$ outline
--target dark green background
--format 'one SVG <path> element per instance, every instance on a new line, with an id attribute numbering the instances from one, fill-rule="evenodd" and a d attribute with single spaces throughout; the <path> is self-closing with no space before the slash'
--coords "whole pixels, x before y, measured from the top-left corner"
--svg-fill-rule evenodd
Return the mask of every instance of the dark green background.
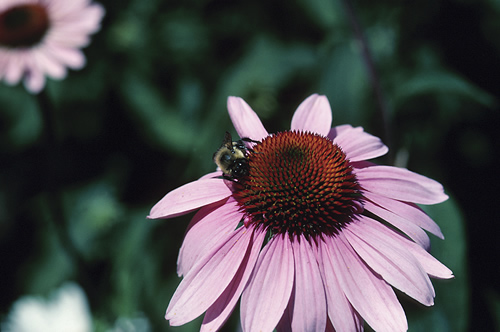
<path id="1" fill-rule="evenodd" d="M 0 86 L 0 265 L 2 269 L 0 311 L 3 320 L 15 300 L 25 294 L 46 294 L 69 279 L 84 287 L 92 312 L 95 330 L 102 331 L 112 327 L 119 317 L 147 317 L 153 331 L 170 331 L 162 316 L 180 279 L 175 274 L 177 255 L 190 215 L 170 220 L 145 220 L 150 208 L 167 192 L 214 169 L 211 158 L 227 130 L 234 132 L 226 108 L 227 95 L 241 96 L 254 108 L 270 132 L 288 129 L 293 112 L 300 102 L 312 93 L 326 94 L 333 108 L 335 125 L 349 123 L 381 137 L 392 137 L 391 152 L 398 164 L 442 182 L 451 198 L 448 202 L 427 209 L 443 230 L 446 240 L 433 239 L 432 253 L 455 272 L 455 280 L 433 280 L 437 294 L 435 307 L 426 309 L 401 295 L 411 331 L 491 331 L 498 327 L 500 307 L 498 231 L 500 118 L 500 2 L 492 0 L 421 0 L 402 5 L 400 1 L 353 1 L 354 12 L 369 42 L 388 112 L 389 132 L 385 131 L 365 62 L 344 5 L 339 0 L 259 1 L 226 1 L 102 0 L 107 12 L 101 30 L 85 50 L 88 63 L 82 71 L 71 71 L 65 81 L 50 81 L 41 96 L 30 95 L 21 87 Z M 173 331 L 193 331 L 199 329 L 199 320 Z M 230 320 L 227 330 L 232 330 L 237 320 Z"/>

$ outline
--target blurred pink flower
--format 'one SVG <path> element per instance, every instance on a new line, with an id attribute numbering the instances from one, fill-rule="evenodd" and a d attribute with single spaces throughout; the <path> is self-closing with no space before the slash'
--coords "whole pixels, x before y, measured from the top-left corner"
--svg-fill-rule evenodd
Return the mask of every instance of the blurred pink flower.
<path id="1" fill-rule="evenodd" d="M 33 93 L 37 93 L 42 90 L 45 84 L 45 75 L 55 79 L 63 79 L 66 75 L 66 67 L 73 69 L 81 69 L 85 64 L 85 57 L 79 49 L 89 44 L 90 40 L 89 35 L 100 29 L 100 22 L 104 14 L 104 8 L 99 4 L 91 4 L 89 0 L 1 0 L 0 4 L 0 78 L 12 86 L 23 79 L 26 89 Z"/>
<path id="2" fill-rule="evenodd" d="M 365 160 L 382 156 L 389 150 L 378 138 L 364 132 L 363 128 L 344 125 L 331 128 L 332 113 L 326 96 L 312 95 L 299 106 L 293 117 L 290 131 L 268 134 L 255 112 L 241 98 L 229 97 L 228 106 L 230 117 L 240 137 L 249 138 L 259 143 L 248 143 L 248 175 L 232 180 L 223 177 L 220 171 L 208 174 L 169 193 L 153 207 L 148 218 L 171 218 L 199 209 L 189 226 L 178 259 L 178 274 L 184 276 L 168 307 L 165 318 L 174 326 L 184 324 L 205 313 L 201 331 L 215 331 L 224 324 L 241 296 L 240 312 L 243 331 L 333 331 L 363 331 L 364 320 L 376 331 L 403 331 L 408 328 L 405 314 L 392 286 L 427 306 L 433 305 L 435 293 L 429 278 L 453 278 L 452 272 L 428 253 L 429 239 L 425 230 L 443 239 L 440 229 L 416 204 L 436 204 L 448 199 L 440 183 L 402 168 L 376 165 Z"/>

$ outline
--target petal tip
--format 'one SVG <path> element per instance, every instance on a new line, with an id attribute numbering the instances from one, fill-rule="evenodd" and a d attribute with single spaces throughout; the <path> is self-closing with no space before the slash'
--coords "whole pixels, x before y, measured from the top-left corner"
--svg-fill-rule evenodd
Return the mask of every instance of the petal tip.
<path id="1" fill-rule="evenodd" d="M 227 101 L 227 105 L 228 109 L 234 106 L 235 103 L 241 102 L 244 100 L 240 97 L 234 96 L 228 96 Z"/>

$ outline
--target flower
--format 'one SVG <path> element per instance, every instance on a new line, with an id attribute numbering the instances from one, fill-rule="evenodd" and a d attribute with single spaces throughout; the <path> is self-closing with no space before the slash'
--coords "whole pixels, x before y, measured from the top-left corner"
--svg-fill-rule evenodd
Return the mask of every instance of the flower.
<path id="1" fill-rule="evenodd" d="M 89 35 L 99 30 L 101 20 L 104 14 L 104 8 L 98 4 L 90 4 L 90 0 L 1 0 L 0 5 L 0 79 L 13 86 L 23 79 L 26 89 L 33 93 L 41 92 L 45 84 L 45 75 L 55 79 L 63 79 L 66 75 L 66 67 L 73 69 L 81 69 L 85 64 L 85 58 L 80 49 L 90 43 Z"/>
<path id="2" fill-rule="evenodd" d="M 201 331 L 217 330 L 224 324 L 241 295 L 240 313 L 243 331 L 325 331 L 361 331 L 365 320 L 375 331 L 403 331 L 408 328 L 405 314 L 392 286 L 425 305 L 433 305 L 435 293 L 429 278 L 453 278 L 452 272 L 428 253 L 429 239 L 425 230 L 443 239 L 440 227 L 415 204 L 436 204 L 448 199 L 440 183 L 403 168 L 380 166 L 366 160 L 384 155 L 389 150 L 378 138 L 364 132 L 363 128 L 344 125 L 331 128 L 332 114 L 327 97 L 314 94 L 307 98 L 296 110 L 291 123 L 291 130 L 269 135 L 255 112 L 241 98 L 228 97 L 229 114 L 239 136 L 246 139 L 248 174 L 237 178 L 228 177 L 217 171 L 171 191 L 153 207 L 148 218 L 171 218 L 199 209 L 189 226 L 178 257 L 178 274 L 184 276 L 168 306 L 165 318 L 173 325 L 181 325 L 194 319 L 206 311 Z"/>
<path id="3" fill-rule="evenodd" d="M 2 326 L 2 331 L 11 332 L 44 332 L 48 331 L 57 332 L 87 332 L 92 330 L 92 319 L 85 294 L 81 288 L 77 284 L 71 283 L 66 283 L 51 295 L 49 302 L 42 298 L 34 296 L 24 296 L 15 302 L 6 321 Z"/>

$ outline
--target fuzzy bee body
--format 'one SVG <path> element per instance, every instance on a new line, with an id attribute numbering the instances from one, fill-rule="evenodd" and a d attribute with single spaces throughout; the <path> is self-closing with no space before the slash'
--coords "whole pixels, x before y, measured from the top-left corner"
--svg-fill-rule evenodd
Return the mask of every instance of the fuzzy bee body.
<path id="1" fill-rule="evenodd" d="M 247 149 L 242 140 L 236 141 L 232 141 L 231 133 L 226 132 L 221 146 L 214 154 L 213 159 L 214 161 L 224 174 L 224 176 L 234 180 L 247 175 L 249 169 L 247 157 Z"/>

